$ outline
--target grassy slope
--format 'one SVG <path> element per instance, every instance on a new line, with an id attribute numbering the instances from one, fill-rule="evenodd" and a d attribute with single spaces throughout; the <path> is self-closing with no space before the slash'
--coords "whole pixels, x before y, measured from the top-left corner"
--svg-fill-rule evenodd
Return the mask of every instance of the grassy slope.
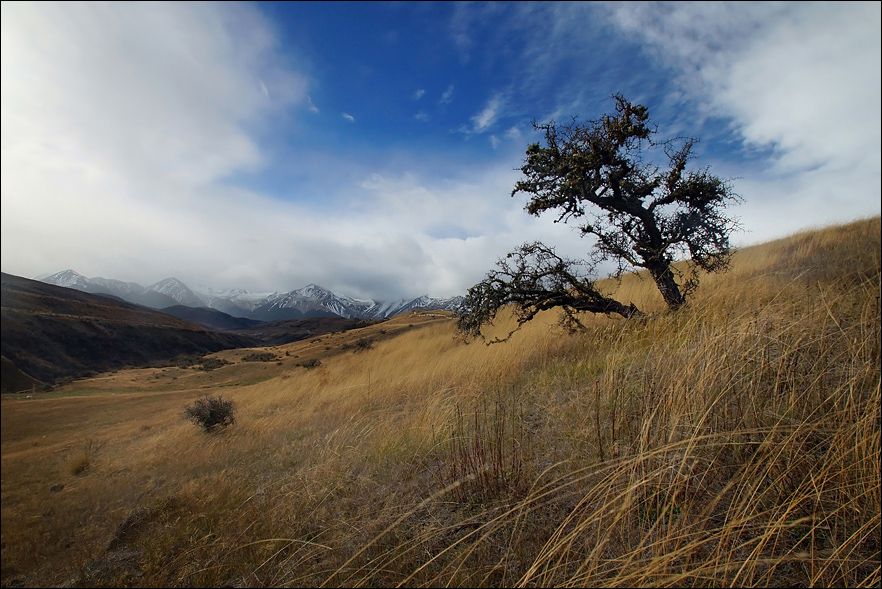
<path id="1" fill-rule="evenodd" d="M 251 585 L 676 585 L 877 585 L 880 581 L 880 394 L 879 309 L 880 223 L 875 219 L 800 235 L 739 252 L 729 274 L 707 278 L 689 307 L 673 315 L 659 312 L 642 322 L 591 317 L 588 332 L 570 337 L 554 329 L 555 314 L 543 315 L 505 344 L 488 347 L 456 341 L 452 322 L 440 317 L 403 318 L 359 330 L 277 347 L 280 363 L 236 363 L 208 373 L 182 369 L 126 371 L 73 384 L 55 397 L 2 400 L 2 581 L 64 584 L 202 585 L 236 583 Z M 207 436 L 180 416 L 187 401 L 208 390 L 223 393 L 238 403 L 238 422 L 220 435 Z M 620 286 L 620 295 L 652 310 L 662 307 L 650 283 L 631 277 Z M 363 336 L 378 339 L 371 350 L 355 353 L 342 347 Z M 302 369 L 296 363 L 321 356 L 320 368 Z M 234 350 L 215 354 L 236 362 L 248 351 Z"/>
<path id="2" fill-rule="evenodd" d="M 2 355 L 20 371 L 33 378 L 49 383 L 64 377 L 78 377 L 123 366 L 146 365 L 185 354 L 200 354 L 243 345 L 255 345 L 255 340 L 242 335 L 215 332 L 160 312 L 135 305 L 116 298 L 90 294 L 3 273 L 2 278 L 2 347 Z M 3 378 L 1 392 L 14 392 L 21 389 L 21 379 Z"/>

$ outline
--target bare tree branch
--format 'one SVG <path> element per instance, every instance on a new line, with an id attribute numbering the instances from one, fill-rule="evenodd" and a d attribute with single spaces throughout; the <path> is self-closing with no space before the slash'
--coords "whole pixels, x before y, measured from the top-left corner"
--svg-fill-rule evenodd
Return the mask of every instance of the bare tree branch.
<path id="1" fill-rule="evenodd" d="M 656 143 L 647 108 L 615 95 L 615 112 L 584 124 L 578 122 L 533 124 L 544 136 L 544 146 L 537 143 L 528 146 L 522 170 L 523 178 L 516 183 L 511 196 L 521 193 L 528 195 L 525 211 L 536 216 L 552 211 L 556 222 L 576 222 L 583 236 L 594 235 L 596 241 L 591 263 L 610 260 L 616 264 L 618 278 L 627 270 L 647 269 L 670 310 L 680 308 L 698 285 L 698 271 L 714 272 L 726 270 L 732 253 L 729 237 L 738 226 L 737 220 L 725 214 L 725 209 L 740 199 L 728 182 L 711 174 L 708 169 L 688 169 L 697 140 L 685 137 Z M 467 334 L 480 335 L 481 326 L 492 321 L 502 306 L 513 305 L 519 327 L 543 310 L 561 306 L 566 324 L 577 328 L 576 312 L 616 313 L 628 318 L 641 314 L 633 305 L 627 306 L 599 293 L 583 271 L 586 263 L 562 259 L 550 248 L 538 242 L 524 245 L 499 262 L 498 269 L 490 272 L 485 280 L 471 288 L 458 325 Z M 647 161 L 667 161 L 666 170 Z M 677 259 L 683 260 L 684 271 L 673 265 Z"/>

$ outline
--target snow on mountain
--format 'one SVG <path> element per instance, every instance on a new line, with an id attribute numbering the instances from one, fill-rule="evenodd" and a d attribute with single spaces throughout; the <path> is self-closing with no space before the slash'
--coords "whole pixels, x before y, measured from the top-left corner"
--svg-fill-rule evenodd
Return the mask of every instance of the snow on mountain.
<path id="1" fill-rule="evenodd" d="M 147 290 L 168 296 L 179 304 L 192 307 L 200 307 L 205 305 L 205 301 L 191 290 L 186 284 L 176 278 L 170 277 L 162 280 L 150 286 Z"/>
<path id="2" fill-rule="evenodd" d="M 136 283 L 102 278 L 88 278 L 72 270 L 66 270 L 40 279 L 45 282 L 97 294 L 110 294 L 134 303 L 161 309 L 177 304 L 193 307 L 209 307 L 237 317 L 267 321 L 322 316 L 338 316 L 349 318 L 372 320 L 383 320 L 399 313 L 421 309 L 425 310 L 438 309 L 457 311 L 465 301 L 463 296 L 441 299 L 423 296 L 412 299 L 401 299 L 383 302 L 340 295 L 315 283 L 288 292 L 254 293 L 241 289 L 216 290 L 204 287 L 195 292 L 177 278 L 166 278 L 146 288 Z"/>
<path id="3" fill-rule="evenodd" d="M 86 291 L 89 285 L 89 279 L 73 270 L 67 269 L 40 279 L 43 282 L 63 287 Z"/>
<path id="4" fill-rule="evenodd" d="M 137 283 L 120 281 L 120 280 L 102 278 L 101 276 L 87 279 L 93 286 L 105 289 L 109 294 L 117 294 L 118 296 L 139 294 L 144 292 L 145 288 Z"/>

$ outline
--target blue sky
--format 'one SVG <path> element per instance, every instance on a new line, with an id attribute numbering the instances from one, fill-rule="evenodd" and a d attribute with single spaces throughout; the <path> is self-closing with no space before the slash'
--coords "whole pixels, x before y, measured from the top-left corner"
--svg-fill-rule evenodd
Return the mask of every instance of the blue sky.
<path id="1" fill-rule="evenodd" d="M 446 174 L 457 175 L 460 167 L 506 160 L 516 167 L 528 141 L 535 140 L 530 121 L 595 117 L 611 108 L 611 94 L 618 92 L 650 106 L 658 119 L 702 132 L 704 153 L 745 159 L 749 154 L 721 119 L 703 117 L 698 126 L 689 120 L 693 106 L 682 100 L 672 100 L 671 69 L 651 57 L 641 45 L 618 35 L 601 8 L 589 6 L 566 7 L 579 19 L 579 38 L 559 38 L 552 47 L 545 47 L 545 41 L 556 34 L 548 7 L 513 4 L 270 3 L 263 6 L 291 63 L 304 64 L 312 82 L 304 109 L 313 116 L 295 116 L 262 130 L 262 144 L 272 149 L 272 160 L 266 168 L 240 178 L 244 185 L 288 197 L 321 201 L 327 198 L 328 181 L 345 182 L 388 164 L 429 171 L 442 165 Z M 329 163 L 310 174 L 312 166 L 296 165 L 303 155 Z M 346 169 L 334 169 L 339 158 L 347 160 Z M 312 188 L 291 194 L 292 186 Z"/>
<path id="2" fill-rule="evenodd" d="M 481 278 L 497 258 L 524 240 L 543 239 L 576 257 L 591 247 L 572 230 L 523 213 L 523 202 L 509 197 L 535 119 L 594 118 L 610 110 L 613 92 L 647 105 L 662 134 L 700 137 L 697 162 L 730 179 L 746 202 L 735 211 L 745 226 L 736 243 L 753 243 L 801 229 L 880 213 L 880 9 L 878 4 L 798 3 L 304 3 L 248 4 L 3 4 L 2 270 L 31 277 L 71 267 L 85 274 L 149 283 L 172 274 L 194 285 L 287 291 L 313 281 L 346 294 L 384 299 L 429 293 L 440 296 L 456 295 Z"/>

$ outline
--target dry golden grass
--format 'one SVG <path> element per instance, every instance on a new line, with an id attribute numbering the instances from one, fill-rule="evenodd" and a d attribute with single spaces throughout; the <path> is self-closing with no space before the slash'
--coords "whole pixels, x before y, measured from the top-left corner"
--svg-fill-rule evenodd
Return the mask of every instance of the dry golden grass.
<path id="1" fill-rule="evenodd" d="M 125 371 L 75 383 L 42 399 L 2 399 L 2 579 L 4 584 L 333 586 L 418 585 L 667 586 L 878 585 L 880 581 L 880 225 L 879 218 L 802 234 L 738 252 L 730 273 L 706 278 L 690 306 L 674 314 L 664 313 L 652 283 L 632 276 L 611 290 L 656 313 L 640 321 L 587 317 L 587 332 L 570 337 L 555 327 L 555 313 L 540 316 L 506 343 L 492 346 L 458 341 L 452 321 L 441 317 L 402 317 L 381 325 L 270 349 L 282 362 L 239 362 L 248 349 L 218 353 L 235 364 L 209 372 L 176 368 Z M 183 407 L 205 392 L 220 393 L 237 404 L 236 425 L 209 436 L 183 419 Z M 86 446 L 89 466 L 76 476 L 71 469 Z M 374 340 L 372 348 L 354 353 L 350 344 L 365 336 Z M 312 357 L 322 361 L 316 369 L 297 366 Z"/>

